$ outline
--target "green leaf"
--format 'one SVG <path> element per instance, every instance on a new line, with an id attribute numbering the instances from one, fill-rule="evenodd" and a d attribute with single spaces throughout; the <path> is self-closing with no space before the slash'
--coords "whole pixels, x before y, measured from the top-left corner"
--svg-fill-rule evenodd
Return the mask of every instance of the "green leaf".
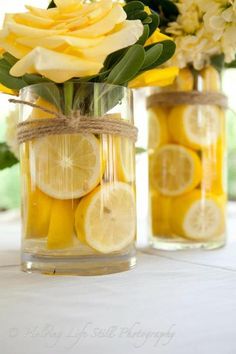
<path id="1" fill-rule="evenodd" d="M 143 25 L 152 23 L 152 18 L 148 16 L 145 20 L 142 21 Z"/>
<path id="2" fill-rule="evenodd" d="M 145 20 L 148 16 L 148 14 L 143 10 L 139 10 L 132 12 L 129 16 L 129 20 L 135 20 L 139 19 L 141 21 Z"/>
<path id="3" fill-rule="evenodd" d="M 153 69 L 161 65 L 167 61 L 172 57 L 175 52 L 176 46 L 174 42 L 170 40 L 167 40 L 163 41 L 157 43 L 160 44 L 164 47 L 161 54 L 157 60 L 148 68 L 148 70 Z M 144 48 L 146 50 L 152 47 L 157 44 L 153 44 Z"/>
<path id="4" fill-rule="evenodd" d="M 121 58 L 122 60 L 122 58 L 129 48 L 128 46 L 128 48 L 124 48 L 110 54 L 106 59 L 104 63 L 104 66 L 101 72 L 107 71 L 109 69 L 113 68 L 114 65 L 118 63 Z"/>
<path id="5" fill-rule="evenodd" d="M 179 11 L 177 7 L 173 2 L 174 1 L 166 0 L 159 0 L 159 1 L 161 8 L 162 12 L 164 13 L 165 17 L 170 19 L 171 21 L 175 20 L 179 13 Z M 158 10 L 160 11 L 160 6 Z"/>
<path id="6" fill-rule="evenodd" d="M 46 82 L 47 83 L 52 82 L 46 78 L 36 74 L 26 74 L 22 77 L 25 82 L 29 85 L 37 84 Z"/>
<path id="7" fill-rule="evenodd" d="M 129 18 L 129 16 L 133 13 L 138 10 L 144 10 L 144 4 L 142 2 L 138 1 L 132 1 L 130 2 L 123 7 L 123 9 L 126 13 L 127 15 L 128 20 Z"/>
<path id="8" fill-rule="evenodd" d="M 56 6 L 53 0 L 52 0 L 49 5 L 48 8 L 49 10 L 51 8 L 55 8 Z"/>
<path id="9" fill-rule="evenodd" d="M 74 92 L 74 86 L 73 82 L 67 82 L 63 84 L 64 98 L 64 111 L 65 115 L 69 115 L 71 113 L 72 109 L 73 98 Z"/>
<path id="10" fill-rule="evenodd" d="M 4 61 L 4 59 L 3 59 L 1 60 L 0 61 L 0 83 L 6 87 L 13 90 L 19 90 L 28 85 L 27 84 L 22 78 L 20 78 L 14 77 L 9 74 L 10 67 L 9 66 L 7 67 L 6 65 L 10 65 Z"/>
<path id="11" fill-rule="evenodd" d="M 16 64 L 16 62 L 19 60 L 10 54 L 11 53 L 6 52 L 4 54 L 3 52 L 3 57 L 5 60 L 6 61 L 10 64 L 11 67 Z"/>
<path id="12" fill-rule="evenodd" d="M 162 53 L 163 49 L 163 45 L 158 43 L 154 45 L 145 51 L 145 59 L 142 67 L 141 70 L 149 70 L 149 66 L 150 68 L 154 63 L 158 62 L 157 61 L 160 57 Z"/>
<path id="13" fill-rule="evenodd" d="M 8 72 L 11 68 L 11 65 L 8 63 L 10 62 L 8 62 L 4 59 L 0 59 L 0 68 L 3 68 L 8 70 Z"/>
<path id="14" fill-rule="evenodd" d="M 61 96 L 60 91 L 56 84 L 50 83 L 51 84 L 38 85 L 34 86 L 33 91 L 40 97 L 51 103 L 60 111 L 61 111 Z"/>
<path id="15" fill-rule="evenodd" d="M 136 154 L 141 154 L 146 152 L 148 151 L 144 148 L 140 147 L 136 147 L 135 151 L 136 149 Z"/>
<path id="16" fill-rule="evenodd" d="M 236 68 L 236 60 L 235 60 L 230 63 L 225 63 L 224 67 L 227 68 Z M 219 68 L 222 69 L 222 67 Z"/>
<path id="17" fill-rule="evenodd" d="M 152 14 L 148 16 L 152 19 L 152 21 L 149 25 L 149 36 L 151 36 L 155 31 L 158 28 L 160 20 L 158 14 L 152 10 L 151 11 Z"/>
<path id="18" fill-rule="evenodd" d="M 144 45 L 149 37 L 149 27 L 148 25 L 144 25 L 143 33 L 142 35 L 136 43 L 137 44 Z"/>
<path id="19" fill-rule="evenodd" d="M 111 71 L 107 79 L 107 83 L 119 85 L 121 85 L 128 82 L 135 77 L 140 70 L 143 64 L 145 56 L 145 52 L 144 47 L 138 44 L 136 44 L 131 47 L 128 50 L 121 60 L 118 63 Z"/>
<path id="20" fill-rule="evenodd" d="M 14 155 L 9 149 L 6 143 L 0 143 L 0 170 L 2 170 L 6 168 L 8 168 L 18 163 L 19 162 L 17 158 Z"/>

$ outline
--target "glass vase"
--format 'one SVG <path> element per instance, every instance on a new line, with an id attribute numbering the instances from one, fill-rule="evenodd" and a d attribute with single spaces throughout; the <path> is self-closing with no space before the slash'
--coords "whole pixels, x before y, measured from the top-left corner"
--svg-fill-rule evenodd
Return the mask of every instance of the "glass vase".
<path id="1" fill-rule="evenodd" d="M 227 202 L 226 183 L 226 149 L 225 112 L 223 108 L 215 104 L 191 104 L 191 100 L 188 104 L 174 104 L 171 99 L 165 104 L 155 104 L 155 100 L 149 98 L 150 105 L 148 110 L 149 118 L 149 135 L 148 139 L 149 165 L 149 195 L 151 244 L 155 249 L 173 250 L 197 248 L 214 249 L 224 245 L 226 238 L 226 206 Z M 220 74 L 213 67 L 209 66 L 200 71 L 195 71 L 189 68 L 182 69 L 178 78 L 172 87 L 160 90 L 160 92 L 184 92 L 198 91 L 206 95 L 210 92 L 221 92 Z"/>
<path id="2" fill-rule="evenodd" d="M 135 263 L 135 233 L 136 235 L 134 144 L 132 140 L 116 133 L 97 134 L 88 132 L 74 132 L 70 130 L 65 133 L 51 133 L 47 135 L 30 139 L 22 143 L 20 151 L 22 190 L 22 270 L 29 272 L 37 271 L 48 274 L 94 275 L 112 273 L 130 269 Z M 76 119 L 79 126 L 81 116 L 89 122 L 92 117 L 97 119 L 106 116 L 117 121 L 127 122 L 133 125 L 132 92 L 125 87 L 93 83 L 84 83 L 74 82 L 61 85 L 48 84 L 44 83 L 30 86 L 21 90 L 20 97 L 22 101 L 33 104 L 33 108 L 23 103 L 21 107 L 21 122 L 34 122 L 38 124 L 45 119 L 53 126 L 57 114 L 63 114 L 64 119 Z"/>

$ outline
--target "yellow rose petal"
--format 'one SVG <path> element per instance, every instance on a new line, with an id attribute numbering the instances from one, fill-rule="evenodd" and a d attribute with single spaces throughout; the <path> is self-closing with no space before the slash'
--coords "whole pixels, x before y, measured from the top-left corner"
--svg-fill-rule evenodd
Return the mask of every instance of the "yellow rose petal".
<path id="1" fill-rule="evenodd" d="M 118 50 L 129 46 L 136 42 L 139 39 L 143 32 L 143 26 L 140 20 L 133 21 L 126 21 L 121 25 L 119 27 L 119 31 L 111 34 L 105 37 L 103 41 L 94 48 L 87 48 L 81 51 L 84 56 L 88 57 L 95 58 L 100 55 L 106 56 L 113 52 Z"/>
<path id="2" fill-rule="evenodd" d="M 12 34 L 7 37 L 3 38 L 4 37 L 0 37 L 0 46 L 2 46 L 6 52 L 8 52 L 12 55 L 17 58 L 21 58 L 28 54 L 28 53 L 30 49 L 20 44 L 16 43 L 16 36 Z"/>
<path id="3" fill-rule="evenodd" d="M 39 38 L 45 36 L 47 37 L 52 35 L 56 35 L 64 32 L 64 30 L 54 30 L 42 29 L 31 27 L 16 23 L 17 22 L 11 22 L 13 23 L 8 23 L 8 27 L 10 31 L 18 36 L 27 36 L 33 38 Z"/>
<path id="4" fill-rule="evenodd" d="M 74 35 L 82 37 L 97 37 L 113 30 L 116 24 L 122 23 L 126 18 L 126 14 L 122 7 L 120 5 L 116 4 L 115 4 L 112 9 L 102 20 L 80 30 L 76 31 L 73 32 Z"/>
<path id="5" fill-rule="evenodd" d="M 52 19 L 41 17 L 43 16 L 37 16 L 33 14 L 29 13 L 23 13 L 21 14 L 16 14 L 14 17 L 15 21 L 20 24 L 24 24 L 23 25 L 36 27 L 39 26 L 39 28 L 48 28 L 55 23 L 54 22 Z"/>
<path id="6" fill-rule="evenodd" d="M 31 48 L 35 48 L 36 46 L 43 47 L 49 49 L 54 49 L 59 47 L 63 45 L 69 45 L 75 47 L 76 47 L 80 50 L 82 48 L 94 47 L 95 46 L 102 42 L 104 37 L 94 38 L 80 38 L 69 36 L 51 36 L 53 37 L 45 38 L 34 38 L 22 37 L 17 39 L 16 42 L 22 44 Z"/>
<path id="7" fill-rule="evenodd" d="M 142 87 L 149 86 L 166 86 L 172 84 L 179 72 L 179 69 L 176 67 L 169 67 L 171 68 L 157 69 L 150 70 L 146 72 L 145 72 L 130 82 L 129 87 L 132 88 Z"/>
<path id="8" fill-rule="evenodd" d="M 55 5 L 60 9 L 62 9 L 66 11 L 68 11 L 72 8 L 70 7 L 78 7 L 78 5 L 81 5 L 81 1 L 77 0 L 54 0 Z"/>
<path id="9" fill-rule="evenodd" d="M 77 77 L 91 75 L 98 73 L 102 66 L 102 64 L 94 61 L 89 61 L 81 59 L 77 57 L 61 53 L 56 52 L 43 48 L 38 47 L 33 49 L 29 54 L 20 60 L 11 68 L 10 73 L 12 75 L 18 77 L 22 76 L 27 73 L 38 73 L 55 82 L 60 83 L 68 80 L 73 77 Z"/>
<path id="10" fill-rule="evenodd" d="M 35 7 L 27 5 L 24 7 L 27 9 L 33 14 L 40 17 L 45 18 L 54 18 L 58 13 L 59 12 L 57 8 L 53 8 L 46 10 L 48 9 L 42 9 Z"/>

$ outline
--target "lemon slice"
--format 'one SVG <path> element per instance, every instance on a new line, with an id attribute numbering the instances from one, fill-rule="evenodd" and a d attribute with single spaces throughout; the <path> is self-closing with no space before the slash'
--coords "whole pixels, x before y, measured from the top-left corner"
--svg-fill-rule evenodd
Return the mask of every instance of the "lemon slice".
<path id="1" fill-rule="evenodd" d="M 202 78 L 202 90 L 205 91 L 215 91 L 220 92 L 221 90 L 221 83 L 220 76 L 218 72 L 214 67 L 210 66 L 208 66 L 201 71 L 200 74 Z"/>
<path id="2" fill-rule="evenodd" d="M 90 194 L 81 200 L 77 208 L 75 215 L 75 225 L 77 236 L 81 242 L 85 242 L 91 247 L 101 253 L 109 253 L 122 250 L 133 242 L 135 238 L 136 222 L 136 213 L 134 191 L 129 185 L 121 182 L 117 182 L 113 184 L 107 184 L 98 187 Z"/>
<path id="3" fill-rule="evenodd" d="M 220 202 L 218 198 L 212 195 L 202 197 L 200 190 L 195 190 L 183 196 L 175 199 L 172 206 L 173 214 L 172 212 L 171 224 L 173 231 L 180 236 L 199 241 L 208 239 L 219 236 L 224 232 L 224 205 Z"/>
<path id="4" fill-rule="evenodd" d="M 48 249 L 64 249 L 73 246 L 74 231 L 73 233 L 74 227 L 74 211 L 76 204 L 77 206 L 77 201 L 67 200 L 54 200 L 52 207 L 51 215 L 48 233 L 47 244 Z"/>
<path id="5" fill-rule="evenodd" d="M 167 123 L 168 113 L 167 109 L 162 108 L 158 107 L 153 108 L 149 109 L 148 116 L 149 120 L 148 135 L 148 143 L 149 149 L 155 149 L 164 144 L 168 142 L 169 142 L 169 136 Z"/>
<path id="6" fill-rule="evenodd" d="M 117 169 L 118 177 L 119 181 L 126 182 L 133 182 L 135 177 L 135 163 L 134 159 L 135 155 L 134 150 L 134 146 L 133 142 L 129 139 L 120 137 L 116 137 L 116 141 L 117 161 Z"/>
<path id="7" fill-rule="evenodd" d="M 33 119 L 42 119 L 55 118 L 55 115 L 51 114 L 53 113 L 44 112 L 44 111 L 40 109 L 35 107 L 36 108 L 33 108 L 30 118 Z M 47 101 L 41 97 L 40 97 L 36 100 L 35 104 L 37 104 L 37 105 L 45 108 L 53 112 L 58 113 L 58 109 L 51 103 Z"/>
<path id="8" fill-rule="evenodd" d="M 151 192 L 151 204 L 152 226 L 152 232 L 154 236 L 171 236 L 170 219 L 172 198 L 163 196 L 157 192 Z"/>
<path id="9" fill-rule="evenodd" d="M 227 177 L 225 173 L 227 169 L 226 168 L 226 147 L 225 142 L 221 139 L 219 139 L 218 143 L 202 151 L 202 188 L 205 192 L 209 193 L 220 194 L 226 193 L 226 181 Z"/>
<path id="10" fill-rule="evenodd" d="M 168 196 L 178 196 L 188 192 L 195 188 L 201 182 L 201 164 L 199 156 L 193 151 L 184 147 L 173 144 L 168 144 L 158 149 L 152 160 L 150 178 L 151 186 L 162 194 Z"/>
<path id="11" fill-rule="evenodd" d="M 216 106 L 208 106 L 186 105 L 180 105 L 173 108 L 170 113 L 168 120 L 168 124 L 171 135 L 174 141 L 181 144 L 194 149 L 199 149 L 211 146 L 211 145 L 216 143 L 220 135 L 221 130 L 222 126 L 222 117 L 221 110 Z"/>
<path id="12" fill-rule="evenodd" d="M 101 163 L 100 144 L 97 138 L 92 134 L 83 135 L 81 134 L 74 134 L 72 135 L 56 135 L 39 139 L 32 144 L 31 155 L 31 159 L 34 163 L 31 169 L 31 174 L 33 179 L 41 190 L 49 196 L 59 199 L 70 199 L 79 198 L 87 194 L 96 187 L 102 176 L 104 163 Z"/>
<path id="13" fill-rule="evenodd" d="M 194 78 L 190 69 L 188 68 L 184 68 L 179 71 L 179 74 L 176 79 L 175 85 L 178 91 L 189 91 L 193 90 L 194 84 Z"/>
<path id="14" fill-rule="evenodd" d="M 23 214 L 25 219 L 26 231 L 25 229 L 26 238 L 39 238 L 46 237 L 48 232 L 49 224 L 50 220 L 51 210 L 53 200 L 48 196 L 42 192 L 37 188 L 33 189 L 35 190 L 30 189 L 26 190 L 26 195 L 27 201 L 23 207 Z"/>

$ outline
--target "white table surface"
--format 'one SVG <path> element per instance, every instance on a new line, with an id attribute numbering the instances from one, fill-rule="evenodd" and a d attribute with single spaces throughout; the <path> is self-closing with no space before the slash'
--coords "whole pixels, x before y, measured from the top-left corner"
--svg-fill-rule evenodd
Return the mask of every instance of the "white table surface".
<path id="1" fill-rule="evenodd" d="M 36 274 L 25 274 L 19 270 L 20 227 L 18 218 L 13 214 L 4 214 L 0 216 L 0 354 L 111 354 L 115 353 L 131 354 L 135 353 L 160 354 L 236 354 L 236 210 L 231 210 L 229 234 L 229 242 L 225 248 L 216 251 L 170 252 L 157 252 L 157 255 L 149 255 L 139 252 L 137 267 L 132 271 L 111 275 L 92 277 L 53 277 Z"/>

